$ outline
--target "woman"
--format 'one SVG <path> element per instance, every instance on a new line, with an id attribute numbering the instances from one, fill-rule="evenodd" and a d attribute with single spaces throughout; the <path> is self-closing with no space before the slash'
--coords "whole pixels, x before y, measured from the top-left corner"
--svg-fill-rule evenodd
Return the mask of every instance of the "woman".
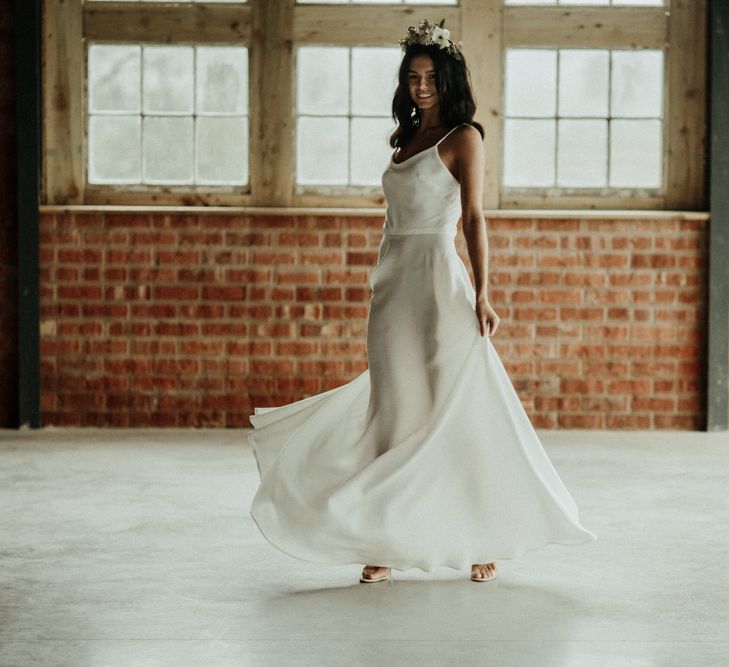
<path id="1" fill-rule="evenodd" d="M 368 369 L 347 384 L 284 406 L 254 409 L 249 436 L 262 480 L 250 512 L 263 535 L 280 550 L 302 560 L 333 564 L 366 563 L 360 582 L 385 581 L 394 569 L 418 568 L 428 573 L 440 565 L 462 570 L 470 564 L 472 581 L 494 580 L 496 559 L 510 558 L 551 543 L 574 544 L 596 540 L 595 534 L 581 526 L 576 505 L 547 456 L 491 342 L 500 320 L 488 299 L 486 224 L 482 214 L 483 128 L 473 120 L 475 106 L 464 56 L 443 26 L 423 21 L 399 42 L 405 52 L 393 103 L 393 117 L 399 125 L 389 142 L 396 149 L 381 178 L 388 205 L 378 259 L 370 274 L 371 295 L 367 328 Z M 453 243 L 460 217 L 475 280 L 475 290 Z"/>

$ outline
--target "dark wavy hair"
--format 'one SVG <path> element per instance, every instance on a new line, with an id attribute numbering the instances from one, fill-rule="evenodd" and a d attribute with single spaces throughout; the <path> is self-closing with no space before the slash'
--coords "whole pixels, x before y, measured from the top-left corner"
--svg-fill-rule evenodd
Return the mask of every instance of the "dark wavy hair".
<path id="1" fill-rule="evenodd" d="M 389 139 L 390 146 L 403 148 L 411 140 L 420 122 L 420 113 L 418 107 L 410 98 L 408 79 L 411 61 L 417 55 L 425 54 L 431 57 L 434 65 L 436 85 L 439 98 L 439 122 L 450 129 L 462 123 L 470 124 L 478 130 L 483 140 L 485 133 L 482 125 L 473 120 L 476 107 L 471 85 L 470 74 L 464 57 L 458 60 L 436 45 L 413 44 L 408 46 L 401 62 L 398 75 L 398 85 L 395 91 L 392 104 L 392 116 L 398 126 Z"/>

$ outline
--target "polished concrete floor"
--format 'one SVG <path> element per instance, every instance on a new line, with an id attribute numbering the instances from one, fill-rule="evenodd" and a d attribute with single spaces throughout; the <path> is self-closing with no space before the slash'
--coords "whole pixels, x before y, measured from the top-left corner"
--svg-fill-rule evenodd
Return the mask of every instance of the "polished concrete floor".
<path id="1" fill-rule="evenodd" d="M 274 549 L 259 532 L 247 511 L 258 483 L 257 468 L 243 430 L 84 430 L 0 431 L 0 666 L 113 666 L 382 665 L 478 665 L 504 667 L 715 667 L 729 664 L 729 433 L 539 431 L 547 451 L 578 504 L 582 522 L 599 535 L 596 542 L 572 546 L 552 545 L 498 564 L 499 579 L 481 584 L 469 581 L 469 573 L 443 568 L 427 575 L 418 570 L 395 571 L 392 582 L 358 584 L 361 565 L 326 566 L 297 561 Z"/>

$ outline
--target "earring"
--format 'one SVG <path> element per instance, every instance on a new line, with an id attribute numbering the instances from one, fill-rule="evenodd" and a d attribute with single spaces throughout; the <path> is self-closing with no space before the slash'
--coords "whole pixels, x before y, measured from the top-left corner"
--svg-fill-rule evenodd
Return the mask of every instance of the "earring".
<path id="1" fill-rule="evenodd" d="M 419 108 L 415 105 L 413 105 L 411 113 L 411 122 L 414 127 L 419 127 L 420 123 L 420 119 Z"/>

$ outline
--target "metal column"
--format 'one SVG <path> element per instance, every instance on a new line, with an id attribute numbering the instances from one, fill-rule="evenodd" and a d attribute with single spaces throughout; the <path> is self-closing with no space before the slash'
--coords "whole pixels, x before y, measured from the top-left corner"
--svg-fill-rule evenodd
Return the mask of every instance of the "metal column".
<path id="1" fill-rule="evenodd" d="M 711 0 L 709 16 L 710 70 L 710 168 L 709 286 L 708 307 L 707 420 L 706 427 L 707 431 L 720 431 L 728 429 L 729 391 L 729 116 L 729 3 L 724 0 Z"/>
<path id="2" fill-rule="evenodd" d="M 41 140 L 41 0 L 15 0 L 16 82 L 17 186 L 18 278 L 18 347 L 19 427 L 40 427 L 40 334 L 39 297 L 39 209 Z"/>

